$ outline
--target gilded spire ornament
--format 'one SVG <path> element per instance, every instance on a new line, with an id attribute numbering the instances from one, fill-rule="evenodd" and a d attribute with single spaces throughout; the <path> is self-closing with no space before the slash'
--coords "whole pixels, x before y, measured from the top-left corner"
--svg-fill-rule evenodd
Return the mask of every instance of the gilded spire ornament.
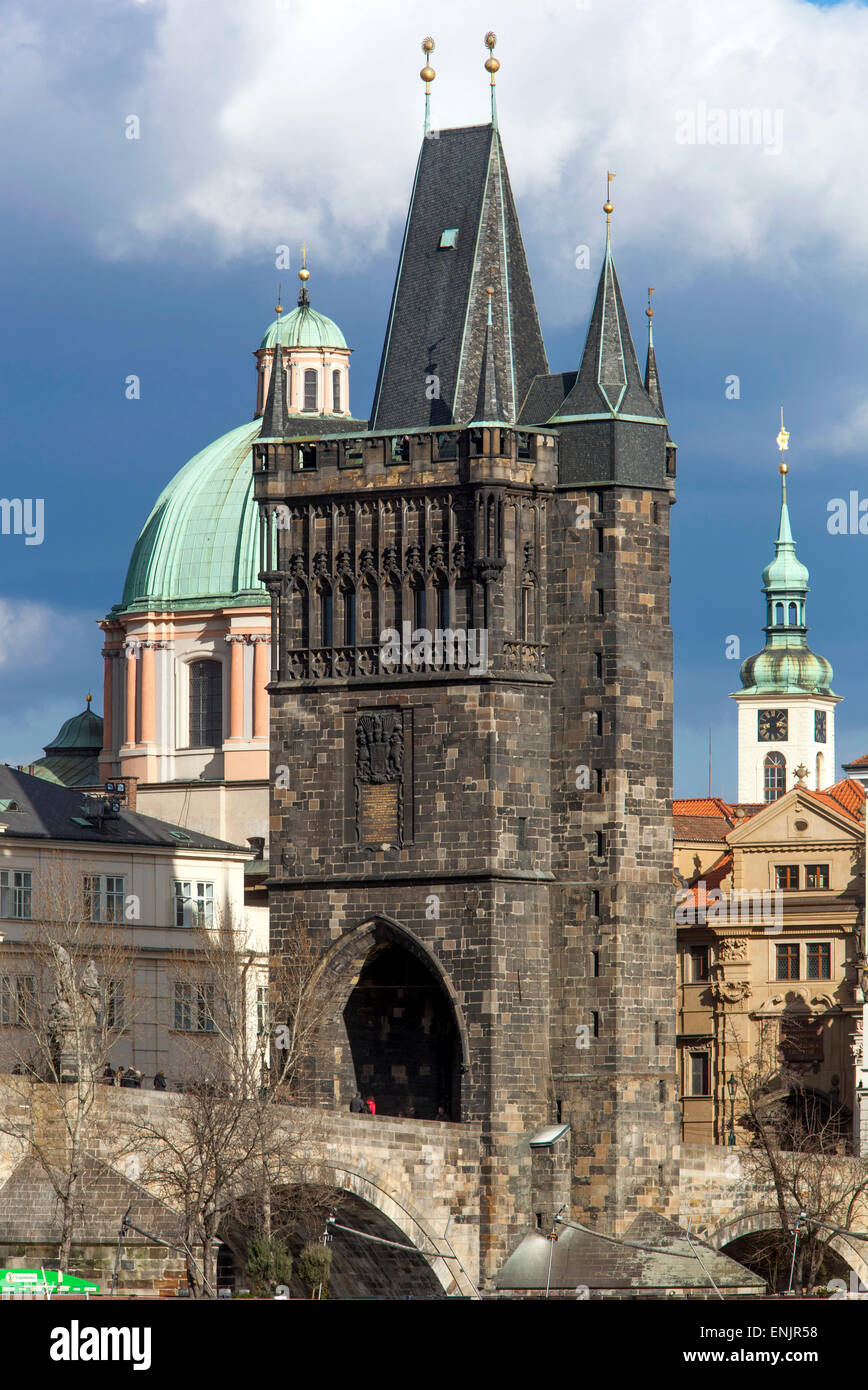
<path id="1" fill-rule="evenodd" d="M 422 40 L 422 50 L 425 55 L 425 63 L 420 72 L 420 78 L 425 84 L 425 111 L 424 134 L 428 134 L 430 130 L 430 100 L 431 82 L 436 78 L 436 72 L 430 64 L 429 58 L 436 45 L 432 37 L 428 36 Z"/>
<path id="2" fill-rule="evenodd" d="M 497 129 L 497 116 L 495 86 L 495 76 L 500 68 L 500 64 L 493 54 L 497 41 L 497 35 L 492 31 L 488 31 L 484 38 L 484 43 L 489 52 L 489 56 L 484 65 L 486 70 L 490 75 L 491 103 L 491 122 L 493 127 Z"/>

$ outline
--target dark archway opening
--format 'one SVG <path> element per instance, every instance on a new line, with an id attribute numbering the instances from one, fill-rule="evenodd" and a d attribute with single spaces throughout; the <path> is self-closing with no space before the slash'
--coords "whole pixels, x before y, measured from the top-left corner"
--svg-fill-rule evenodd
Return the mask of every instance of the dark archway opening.
<path id="1" fill-rule="evenodd" d="M 370 952 L 343 1013 L 357 1084 L 364 1097 L 373 1096 L 378 1114 L 429 1119 L 439 1118 L 456 1121 L 460 1119 L 460 1037 L 451 1002 L 439 980 L 423 960 L 392 940 L 378 943 Z"/>
<path id="2" fill-rule="evenodd" d="M 794 1239 L 777 1227 L 768 1230 L 755 1232 L 740 1237 L 722 1247 L 721 1252 L 767 1281 L 770 1292 L 780 1292 L 788 1289 Z M 842 1279 L 847 1283 L 851 1269 L 842 1257 L 827 1245 L 823 1245 L 812 1286 L 824 1286 L 832 1279 Z M 794 1278 L 794 1287 L 799 1288 L 798 1280 Z"/>

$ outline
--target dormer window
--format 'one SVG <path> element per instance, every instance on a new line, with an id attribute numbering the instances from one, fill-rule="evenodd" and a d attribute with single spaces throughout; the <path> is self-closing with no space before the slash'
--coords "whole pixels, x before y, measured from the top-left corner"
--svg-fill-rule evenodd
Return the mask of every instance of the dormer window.
<path id="1" fill-rule="evenodd" d="M 459 228 L 452 228 L 444 230 L 441 234 L 439 245 L 441 249 L 457 249 L 457 244 L 459 233 Z"/>

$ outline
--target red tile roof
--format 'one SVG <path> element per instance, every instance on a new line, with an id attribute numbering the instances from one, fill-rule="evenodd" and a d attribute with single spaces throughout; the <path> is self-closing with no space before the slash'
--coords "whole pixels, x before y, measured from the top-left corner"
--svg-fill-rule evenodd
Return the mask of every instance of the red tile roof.
<path id="1" fill-rule="evenodd" d="M 852 760 L 848 763 L 843 765 L 845 768 L 854 767 L 863 767 L 868 766 L 868 753 Z"/>
<path id="2" fill-rule="evenodd" d="M 866 794 L 863 784 L 852 778 L 845 778 L 820 792 L 809 792 L 811 796 L 824 801 L 838 810 L 842 809 L 855 820 L 860 822 L 864 817 Z"/>
<path id="3" fill-rule="evenodd" d="M 702 797 L 698 798 L 675 799 L 673 803 L 673 813 L 679 815 L 690 815 L 694 816 L 731 818 L 733 808 L 719 797 Z"/>
<path id="4" fill-rule="evenodd" d="M 676 841 L 684 841 L 712 843 L 723 841 L 731 828 L 730 822 L 722 817 L 714 818 L 710 816 L 674 814 L 674 833 Z"/>

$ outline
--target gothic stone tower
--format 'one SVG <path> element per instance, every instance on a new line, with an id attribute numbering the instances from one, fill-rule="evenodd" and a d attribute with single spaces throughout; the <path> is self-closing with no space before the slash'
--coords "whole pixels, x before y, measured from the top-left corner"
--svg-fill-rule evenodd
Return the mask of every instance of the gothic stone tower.
<path id="1" fill-rule="evenodd" d="M 674 1141 L 674 960 L 671 895 L 671 644 L 668 623 L 668 515 L 674 468 L 652 350 L 642 384 L 608 247 L 580 372 L 549 374 L 500 136 L 494 124 L 440 131 L 422 143 L 369 428 L 324 426 L 301 435 L 287 415 L 278 354 L 254 461 L 265 582 L 272 597 L 272 932 L 276 950 L 295 919 L 304 920 L 325 954 L 337 1001 L 310 1080 L 320 1103 L 344 1108 L 358 1087 L 375 1095 L 379 1111 L 477 1122 L 482 1138 L 481 1265 L 489 1279 L 536 1220 L 548 1222 L 560 1203 L 617 1227 L 640 1205 L 663 1206 Z M 545 1124 L 560 1132 L 546 1173 L 528 1142 Z M 589 1046 L 577 1050 L 577 1029 L 588 1026 Z"/>

